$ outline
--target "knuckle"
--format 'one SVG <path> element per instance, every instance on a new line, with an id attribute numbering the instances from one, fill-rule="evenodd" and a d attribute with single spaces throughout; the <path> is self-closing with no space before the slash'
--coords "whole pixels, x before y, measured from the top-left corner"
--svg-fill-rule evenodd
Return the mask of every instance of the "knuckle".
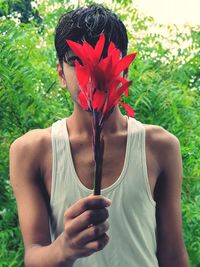
<path id="1" fill-rule="evenodd" d="M 68 233 L 69 229 L 68 225 L 66 223 L 64 226 L 64 232 L 67 233 Z"/>
<path id="2" fill-rule="evenodd" d="M 87 199 L 82 199 L 82 204 L 81 202 L 82 208 L 83 210 L 87 210 L 89 206 L 88 203 Z"/>
<path id="3" fill-rule="evenodd" d="M 103 211 L 103 215 L 106 220 L 109 216 L 108 210 L 105 208 Z"/>
<path id="4" fill-rule="evenodd" d="M 92 220 L 93 216 L 93 212 L 91 210 L 87 210 L 85 213 L 85 219 L 87 223 L 88 221 L 88 223 Z"/>
<path id="5" fill-rule="evenodd" d="M 92 249 L 88 250 L 83 253 L 83 257 L 87 257 L 94 253 L 94 251 L 95 250 Z"/>
<path id="6" fill-rule="evenodd" d="M 96 227 L 93 227 L 93 235 L 94 237 L 98 237 L 100 233 L 101 232 L 99 227 L 98 226 L 94 226 Z"/>
<path id="7" fill-rule="evenodd" d="M 108 211 L 106 209 L 102 209 L 98 212 L 97 221 L 105 221 L 108 217 Z"/>
<path id="8" fill-rule="evenodd" d="M 76 241 L 73 239 L 71 239 L 70 244 L 71 249 L 77 249 L 78 245 L 77 247 L 77 241 Z"/>
<path id="9" fill-rule="evenodd" d="M 101 237 L 103 238 L 101 238 L 95 242 L 94 247 L 95 251 L 97 251 L 101 250 L 105 247 L 109 240 L 109 239 L 108 235 L 105 234 Z"/>
<path id="10" fill-rule="evenodd" d="M 67 209 L 64 213 L 64 220 L 67 220 L 68 218 L 68 213 Z"/>
<path id="11" fill-rule="evenodd" d="M 72 223 L 70 222 L 66 223 L 64 225 L 64 232 L 66 237 L 68 238 L 72 238 L 73 235 L 72 230 Z"/>
<path id="12" fill-rule="evenodd" d="M 77 239 L 78 240 L 72 240 L 72 245 L 74 248 L 78 248 L 82 246 L 82 244 L 81 240 Z"/>
<path id="13" fill-rule="evenodd" d="M 70 232 L 70 228 L 68 226 L 64 226 L 64 231 L 65 239 L 68 240 L 72 238 L 72 234 Z"/>
<path id="14" fill-rule="evenodd" d="M 100 241 L 97 241 L 96 249 L 98 250 L 98 251 L 103 249 L 105 245 L 104 242 Z"/>
<path id="15" fill-rule="evenodd" d="M 76 236 L 72 237 L 70 241 L 71 243 L 71 247 L 74 249 L 78 249 L 78 250 L 83 248 L 84 242 L 84 238 L 79 236 Z"/>
<path id="16" fill-rule="evenodd" d="M 109 216 L 109 212 L 107 208 L 105 209 L 106 211 L 106 215 L 108 219 Z"/>
<path id="17" fill-rule="evenodd" d="M 108 230 L 110 226 L 108 221 L 107 220 L 104 224 L 105 230 L 106 232 Z"/>
<path id="18" fill-rule="evenodd" d="M 107 221 L 103 223 L 102 224 L 95 226 L 91 228 L 92 232 L 91 236 L 94 238 L 97 238 L 106 232 L 109 228 L 109 224 Z"/>
<path id="19" fill-rule="evenodd" d="M 103 198 L 99 198 L 99 205 L 101 206 L 105 206 L 105 200 Z"/>

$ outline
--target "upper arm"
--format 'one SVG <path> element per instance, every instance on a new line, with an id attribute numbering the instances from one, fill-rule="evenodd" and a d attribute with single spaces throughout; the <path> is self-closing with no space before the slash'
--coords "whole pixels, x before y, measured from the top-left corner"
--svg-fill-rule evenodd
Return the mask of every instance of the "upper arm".
<path id="1" fill-rule="evenodd" d="M 34 244 L 45 245 L 50 244 L 50 238 L 48 220 L 48 213 L 47 204 L 43 193 L 43 189 L 41 185 L 40 169 L 39 164 L 40 155 L 41 151 L 41 147 L 36 136 L 34 138 L 34 134 L 27 133 L 27 134 L 18 139 L 11 145 L 10 150 L 10 179 L 16 199 L 18 211 L 19 220 L 24 243 L 26 249 L 30 246 Z"/>
<path id="2" fill-rule="evenodd" d="M 161 167 L 161 172 L 156 185 L 155 192 L 155 198 L 157 205 L 156 211 L 157 227 L 158 258 L 161 262 L 165 262 L 169 259 L 176 259 L 182 258 L 184 263 L 180 266 L 185 266 L 187 254 L 186 252 L 182 234 L 182 224 L 181 201 L 182 175 L 182 162 L 180 150 L 180 144 L 177 138 L 171 134 L 161 128 L 160 135 L 158 138 L 157 152 L 159 159 L 159 163 Z M 163 266 L 168 266 L 166 265 L 160 265 Z"/>

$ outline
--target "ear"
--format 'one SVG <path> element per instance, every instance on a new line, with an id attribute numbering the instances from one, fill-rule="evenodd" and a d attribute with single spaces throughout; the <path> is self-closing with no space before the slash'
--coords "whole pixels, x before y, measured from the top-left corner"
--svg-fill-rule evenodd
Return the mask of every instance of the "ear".
<path id="1" fill-rule="evenodd" d="M 59 63 L 57 63 L 56 66 L 58 73 L 60 81 L 61 86 L 62 88 L 66 88 L 67 86 L 64 74 L 63 69 Z"/>

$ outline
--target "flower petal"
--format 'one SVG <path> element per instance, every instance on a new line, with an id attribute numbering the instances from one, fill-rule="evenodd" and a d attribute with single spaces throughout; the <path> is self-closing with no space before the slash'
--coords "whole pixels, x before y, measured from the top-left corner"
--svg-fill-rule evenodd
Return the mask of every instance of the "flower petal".
<path id="1" fill-rule="evenodd" d="M 116 100 L 119 100 L 119 98 L 117 94 L 117 88 L 119 85 L 120 81 L 118 80 L 113 80 L 110 84 L 108 90 L 108 98 L 107 111 L 109 111 L 115 104 Z"/>
<path id="2" fill-rule="evenodd" d="M 116 49 L 115 44 L 111 41 L 108 48 L 108 56 L 110 56 L 114 49 L 115 50 Z"/>
<path id="3" fill-rule="evenodd" d="M 117 105 L 117 103 L 120 99 L 125 90 L 127 90 L 128 86 L 133 82 L 129 81 L 128 81 L 125 83 L 119 88 L 118 89 L 116 92 L 114 88 L 115 85 L 113 85 L 112 93 L 112 97 L 110 94 L 109 99 L 109 104 L 108 109 L 109 111 L 111 107 L 115 105 Z M 118 82 L 119 84 L 119 81 Z"/>
<path id="4" fill-rule="evenodd" d="M 95 49 L 95 54 L 98 61 L 100 60 L 104 46 L 105 42 L 105 35 L 102 33 L 100 36 L 100 37 L 96 44 Z"/>
<path id="5" fill-rule="evenodd" d="M 118 79 L 122 84 L 122 85 L 126 83 L 128 81 L 126 79 L 120 76 L 121 77 L 117 77 L 117 81 Z M 128 96 L 128 86 L 127 88 L 124 92 L 125 95 Z"/>
<path id="6" fill-rule="evenodd" d="M 136 57 L 136 53 L 131 54 L 127 55 L 120 60 L 115 69 L 115 74 L 116 76 L 120 74 L 123 71 L 128 68 L 128 67 L 135 58 Z"/>
<path id="7" fill-rule="evenodd" d="M 128 116 L 129 117 L 134 117 L 134 110 L 127 104 L 120 102 L 117 103 L 121 105 L 125 108 L 125 109 Z"/>
<path id="8" fill-rule="evenodd" d="M 111 57 L 107 57 L 103 59 L 102 59 L 98 65 L 98 68 L 101 69 L 101 74 L 102 72 L 101 79 L 102 80 L 108 81 L 107 82 L 113 78 L 112 73 L 112 59 Z"/>
<path id="9" fill-rule="evenodd" d="M 95 111 L 95 109 L 98 111 L 102 108 L 105 100 L 105 95 L 103 91 L 97 90 L 96 90 L 93 96 L 92 107 Z"/>
<path id="10" fill-rule="evenodd" d="M 82 45 L 73 41 L 69 40 L 66 40 L 66 42 L 70 48 L 75 54 L 76 56 L 80 58 L 83 63 L 84 66 L 87 62 L 85 55 L 84 49 Z"/>
<path id="11" fill-rule="evenodd" d="M 80 87 L 80 89 L 86 91 L 88 83 L 89 83 L 89 76 L 90 78 L 89 69 L 88 71 L 87 67 L 80 65 L 80 63 L 76 60 L 75 62 L 76 72 L 78 83 Z"/>
<path id="12" fill-rule="evenodd" d="M 84 110 L 88 110 L 89 108 L 88 103 L 86 97 L 82 91 L 80 91 L 79 96 L 78 95 L 80 105 Z"/>
<path id="13" fill-rule="evenodd" d="M 95 51 L 93 47 L 88 43 L 85 41 L 83 41 L 83 46 L 86 57 L 87 55 L 87 60 L 93 63 L 93 65 L 95 64 L 97 60 L 96 57 Z"/>
<path id="14" fill-rule="evenodd" d="M 116 95 L 117 98 L 121 97 L 121 96 L 124 92 L 125 91 L 126 91 L 128 87 L 132 84 L 132 81 L 127 81 L 127 82 L 123 84 L 120 88 L 118 88 Z"/>
<path id="15" fill-rule="evenodd" d="M 119 62 L 120 58 L 120 50 L 118 49 L 114 49 L 116 50 L 113 50 L 111 54 L 112 58 L 113 66 L 114 66 Z"/>

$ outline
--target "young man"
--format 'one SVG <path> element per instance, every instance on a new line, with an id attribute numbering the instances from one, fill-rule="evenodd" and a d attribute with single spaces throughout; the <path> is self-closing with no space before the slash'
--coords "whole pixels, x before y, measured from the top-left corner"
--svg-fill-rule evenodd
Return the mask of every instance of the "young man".
<path id="1" fill-rule="evenodd" d="M 99 4 L 85 8 L 80 8 L 62 16 L 56 29 L 55 42 L 59 61 L 57 67 L 62 87 L 70 91 L 74 104 L 74 111 L 70 117 L 57 121 L 49 128 L 30 131 L 15 141 L 10 147 L 10 176 L 17 202 L 19 218 L 25 249 L 25 266 L 30 267 L 50 266 L 101 267 L 188 267 L 188 259 L 182 235 L 182 225 L 180 199 L 181 195 L 182 167 L 179 142 L 176 137 L 160 127 L 151 125 L 145 125 L 138 121 L 122 115 L 117 106 L 103 127 L 103 131 L 105 147 L 104 155 L 102 181 L 102 196 L 92 196 L 94 165 L 92 146 L 91 113 L 82 110 L 78 102 L 78 87 L 74 65 L 74 61 L 77 57 L 68 48 L 65 39 L 82 42 L 84 39 L 93 46 L 103 31 L 106 38 L 106 45 L 102 55 L 105 56 L 109 42 L 113 41 L 121 51 L 123 57 L 127 51 L 127 34 L 124 25 L 116 15 Z"/>

